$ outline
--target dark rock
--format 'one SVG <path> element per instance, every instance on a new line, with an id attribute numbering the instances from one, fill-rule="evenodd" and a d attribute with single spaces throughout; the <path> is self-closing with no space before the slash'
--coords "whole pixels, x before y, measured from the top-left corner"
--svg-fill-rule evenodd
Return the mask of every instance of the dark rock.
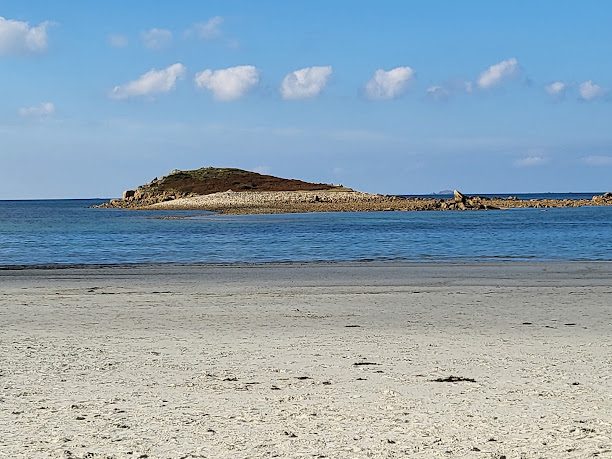
<path id="1" fill-rule="evenodd" d="M 455 202 L 458 203 L 465 203 L 467 199 L 467 197 L 457 190 L 454 190 L 453 193 Z"/>
<path id="2" fill-rule="evenodd" d="M 471 378 L 452 376 L 452 375 L 444 378 L 438 378 L 431 380 L 434 382 L 448 382 L 452 383 L 457 382 L 476 382 L 475 379 Z"/>

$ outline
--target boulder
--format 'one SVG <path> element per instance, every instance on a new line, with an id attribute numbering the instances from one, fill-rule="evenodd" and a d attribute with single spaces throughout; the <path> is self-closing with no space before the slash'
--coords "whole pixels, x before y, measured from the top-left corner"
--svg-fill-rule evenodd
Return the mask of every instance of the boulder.
<path id="1" fill-rule="evenodd" d="M 465 203 L 467 197 L 457 190 L 454 190 L 453 193 L 455 202 L 458 203 Z"/>
<path id="2" fill-rule="evenodd" d="M 127 200 L 134 198 L 135 192 L 134 190 L 125 190 L 123 193 L 122 198 L 124 201 Z"/>
<path id="3" fill-rule="evenodd" d="M 607 205 L 612 204 L 612 192 L 607 192 L 601 195 L 599 195 L 593 196 L 592 200 L 595 204 L 600 205 Z"/>

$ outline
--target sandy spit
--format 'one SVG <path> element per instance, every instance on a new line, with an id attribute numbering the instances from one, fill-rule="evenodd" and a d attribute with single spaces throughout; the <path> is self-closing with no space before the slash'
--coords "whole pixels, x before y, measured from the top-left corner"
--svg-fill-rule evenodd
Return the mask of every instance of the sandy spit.
<path id="1" fill-rule="evenodd" d="M 216 211 L 228 214 L 257 214 L 284 213 L 349 211 L 374 211 L 393 210 L 413 208 L 415 210 L 425 205 L 433 205 L 435 200 L 431 199 L 415 202 L 382 195 L 351 191 L 322 191 L 288 191 L 266 192 L 235 192 L 231 191 L 191 197 L 181 198 L 154 204 L 142 208 L 156 210 L 173 210 L 192 209 Z"/>
<path id="2" fill-rule="evenodd" d="M 553 199 L 531 200 L 520 200 L 513 198 L 499 198 L 487 199 L 476 197 L 465 197 L 465 203 L 450 199 L 444 200 L 424 197 L 406 198 L 353 191 L 335 190 L 256 192 L 235 192 L 231 191 L 174 199 L 145 206 L 137 201 L 128 201 L 114 200 L 102 207 L 113 207 L 155 210 L 205 210 L 231 214 L 265 214 L 286 213 L 380 211 L 414 211 L 473 210 L 523 208 L 575 207 L 612 205 L 612 198 L 602 198 L 591 200 L 565 200 Z"/>
<path id="3" fill-rule="evenodd" d="M 236 266 L 158 266 L 0 271 L 0 457 L 21 458 L 265 458 L 269 457 L 298 458 L 567 458 L 612 457 L 612 263 L 446 264 L 384 264 L 380 263 Z M 466 380 L 443 382 L 451 376 Z"/>

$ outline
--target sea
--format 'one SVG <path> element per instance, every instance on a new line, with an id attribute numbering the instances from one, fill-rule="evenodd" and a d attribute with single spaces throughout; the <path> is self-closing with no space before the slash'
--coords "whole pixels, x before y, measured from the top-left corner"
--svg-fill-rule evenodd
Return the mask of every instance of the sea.
<path id="1" fill-rule="evenodd" d="M 22 267 L 167 263 L 225 263 L 375 261 L 444 262 L 612 260 L 612 207 L 598 207 L 495 210 L 491 211 L 351 212 L 234 216 L 200 211 L 144 211 L 92 208 L 106 200 L 40 200 L 0 201 L 0 267 Z M 595 193 L 565 194 L 504 194 L 524 199 L 558 198 L 563 199 L 590 199 Z"/>

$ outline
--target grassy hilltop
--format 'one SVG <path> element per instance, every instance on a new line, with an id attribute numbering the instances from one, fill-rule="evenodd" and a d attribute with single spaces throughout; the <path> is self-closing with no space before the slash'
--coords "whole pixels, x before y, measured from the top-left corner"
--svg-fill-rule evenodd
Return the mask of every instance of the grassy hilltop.
<path id="1" fill-rule="evenodd" d="M 200 169 L 184 171 L 176 171 L 158 180 L 155 180 L 148 185 L 151 190 L 157 190 L 161 192 L 177 192 L 183 194 L 189 194 L 204 195 L 231 190 L 236 191 L 297 191 L 324 190 L 338 188 L 334 185 L 318 183 L 312 183 L 294 179 L 287 179 L 234 168 L 222 168 L 206 167 Z"/>
<path id="2" fill-rule="evenodd" d="M 182 171 L 178 170 L 173 171 L 168 175 L 154 180 L 135 189 L 125 191 L 121 199 L 115 199 L 101 207 L 126 207 L 135 208 L 186 197 L 201 196 L 230 191 L 243 192 L 317 191 L 328 190 L 347 190 L 343 187 L 329 184 L 305 182 L 297 179 L 286 179 L 235 168 L 225 168 L 206 167 L 198 169 Z"/>

